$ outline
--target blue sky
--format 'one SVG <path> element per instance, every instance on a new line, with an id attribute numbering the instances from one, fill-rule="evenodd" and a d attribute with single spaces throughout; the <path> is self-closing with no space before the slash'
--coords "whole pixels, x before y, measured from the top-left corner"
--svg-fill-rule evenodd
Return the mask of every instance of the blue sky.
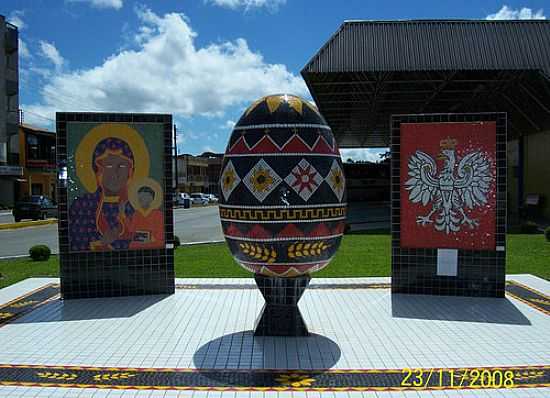
<path id="1" fill-rule="evenodd" d="M 1 0 L 0 13 L 20 28 L 20 105 L 25 113 L 25 122 L 52 128 L 55 111 L 119 111 L 172 113 L 181 134 L 178 138 L 180 152 L 197 154 L 208 150 L 222 152 L 234 123 L 249 103 L 261 96 L 279 92 L 288 92 L 312 99 L 299 73 L 301 69 L 345 19 L 366 19 L 375 20 L 451 18 L 486 19 L 544 18 L 550 7 L 550 1 L 480 1 L 468 0 L 460 2 L 434 1 L 381 1 L 213 0 L 170 0 L 156 1 L 110 0 Z M 360 159 L 377 159 L 377 150 L 345 150 L 342 156 Z"/>

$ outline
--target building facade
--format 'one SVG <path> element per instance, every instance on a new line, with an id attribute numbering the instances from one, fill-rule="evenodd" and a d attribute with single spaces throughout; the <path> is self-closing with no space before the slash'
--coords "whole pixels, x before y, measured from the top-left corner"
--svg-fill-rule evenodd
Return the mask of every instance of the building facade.
<path id="1" fill-rule="evenodd" d="M 219 180 L 221 172 L 221 167 L 223 159 L 223 154 L 219 153 L 206 152 L 198 156 L 207 160 L 207 193 L 213 194 L 219 197 Z"/>
<path id="2" fill-rule="evenodd" d="M 187 154 L 179 155 L 177 160 L 178 188 L 178 192 L 193 193 L 197 192 L 206 193 L 212 193 L 219 197 L 219 188 L 218 184 L 223 154 L 219 154 L 210 152 L 206 152 L 198 156 Z"/>
<path id="3" fill-rule="evenodd" d="M 6 22 L 5 17 L 0 15 L 0 206 L 12 206 L 17 196 L 17 180 L 22 177 L 23 171 L 19 164 L 19 144 L 18 135 L 19 113 L 19 101 L 18 96 L 19 92 L 18 55 L 18 30 L 16 26 Z"/>
<path id="4" fill-rule="evenodd" d="M 208 184 L 207 171 L 208 164 L 206 159 L 205 159 L 188 154 L 178 155 L 177 162 L 178 183 L 177 190 L 179 192 L 191 193 L 196 192 L 205 192 Z"/>
<path id="5" fill-rule="evenodd" d="M 54 132 L 49 131 L 21 123 L 19 130 L 19 164 L 23 170 L 23 176 L 19 180 L 17 193 L 17 197 L 20 198 L 31 195 L 43 195 L 56 201 L 56 136 Z"/>

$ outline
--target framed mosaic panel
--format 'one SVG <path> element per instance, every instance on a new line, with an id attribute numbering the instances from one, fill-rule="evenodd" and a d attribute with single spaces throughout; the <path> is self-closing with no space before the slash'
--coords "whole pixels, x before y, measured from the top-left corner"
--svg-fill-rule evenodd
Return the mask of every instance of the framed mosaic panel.
<path id="1" fill-rule="evenodd" d="M 61 293 L 64 298 L 119 296 L 145 294 L 168 294 L 174 291 L 173 235 L 172 140 L 172 115 L 91 113 L 57 113 L 57 140 L 59 229 Z"/>
<path id="2" fill-rule="evenodd" d="M 478 113 L 474 114 L 446 114 L 394 115 L 391 119 L 392 182 L 392 292 L 403 293 L 503 297 L 505 284 L 506 196 L 506 113 Z"/>

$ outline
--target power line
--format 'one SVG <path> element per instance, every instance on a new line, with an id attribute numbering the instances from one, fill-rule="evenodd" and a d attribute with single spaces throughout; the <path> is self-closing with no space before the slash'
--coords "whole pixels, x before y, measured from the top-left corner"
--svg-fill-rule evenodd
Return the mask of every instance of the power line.
<path id="1" fill-rule="evenodd" d="M 63 105 L 75 108 L 86 111 L 90 111 L 94 112 L 98 110 L 89 107 L 80 105 L 79 103 L 80 99 L 76 99 L 75 97 L 67 96 L 60 96 L 59 94 L 55 93 L 50 90 L 40 86 L 34 83 L 31 84 L 27 82 L 26 85 L 39 91 L 55 101 L 62 103 Z"/>
<path id="2" fill-rule="evenodd" d="M 22 109 L 23 115 L 24 117 L 24 113 L 28 113 L 36 116 L 40 118 L 54 122 L 55 122 L 55 120 L 47 117 L 43 115 L 39 114 L 35 112 Z"/>

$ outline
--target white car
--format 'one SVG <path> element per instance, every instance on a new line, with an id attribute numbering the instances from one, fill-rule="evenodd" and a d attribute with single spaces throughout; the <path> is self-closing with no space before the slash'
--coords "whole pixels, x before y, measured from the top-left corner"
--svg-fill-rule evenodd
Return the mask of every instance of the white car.
<path id="1" fill-rule="evenodd" d="M 213 194 L 209 194 L 207 195 L 210 203 L 218 203 L 219 199 Z"/>
<path id="2" fill-rule="evenodd" d="M 209 200 L 207 195 L 202 193 L 193 193 L 190 195 L 191 199 L 191 203 L 205 206 L 206 205 L 209 203 Z"/>
<path id="3" fill-rule="evenodd" d="M 178 193 L 175 200 L 175 205 L 180 206 L 185 206 L 185 201 L 187 200 L 191 200 L 191 198 L 189 194 L 185 193 Z"/>

